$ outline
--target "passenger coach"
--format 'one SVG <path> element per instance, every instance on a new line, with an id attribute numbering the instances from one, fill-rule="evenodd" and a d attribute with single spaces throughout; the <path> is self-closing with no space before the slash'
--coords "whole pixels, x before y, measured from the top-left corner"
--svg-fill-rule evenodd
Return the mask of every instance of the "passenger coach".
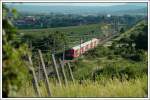
<path id="1" fill-rule="evenodd" d="M 94 38 L 92 40 L 88 41 L 77 46 L 73 47 L 70 49 L 65 51 L 65 59 L 71 59 L 79 57 L 81 55 L 87 51 L 91 49 L 96 47 L 98 45 L 99 41 L 98 39 Z"/>

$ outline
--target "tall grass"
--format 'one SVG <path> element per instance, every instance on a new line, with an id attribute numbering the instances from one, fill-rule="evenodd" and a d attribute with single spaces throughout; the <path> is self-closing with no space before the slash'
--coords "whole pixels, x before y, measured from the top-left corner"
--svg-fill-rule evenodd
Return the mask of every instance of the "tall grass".
<path id="1" fill-rule="evenodd" d="M 53 83 L 55 82 L 50 82 L 52 95 L 51 97 L 147 97 L 148 92 L 147 87 L 147 76 L 145 75 L 141 78 L 139 78 L 127 81 L 128 80 L 119 81 L 121 80 L 115 79 L 109 79 L 103 78 L 100 80 L 95 82 L 88 80 L 86 80 L 81 83 L 76 81 L 74 85 L 72 82 L 69 82 L 69 84 L 67 86 L 63 84 L 61 88 L 58 84 Z M 26 82 L 26 87 L 23 87 L 18 93 L 14 95 L 14 94 L 9 97 L 36 97 L 35 93 L 34 92 L 33 87 L 27 83 Z M 43 82 L 41 82 L 40 87 L 40 91 L 42 96 L 40 97 L 50 97 L 47 95 L 46 88 Z"/>

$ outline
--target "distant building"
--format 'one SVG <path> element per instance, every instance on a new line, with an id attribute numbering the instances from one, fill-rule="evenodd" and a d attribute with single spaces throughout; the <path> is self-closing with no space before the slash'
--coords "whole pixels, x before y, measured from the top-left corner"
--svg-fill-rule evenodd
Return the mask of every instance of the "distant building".
<path id="1" fill-rule="evenodd" d="M 30 25 L 35 24 L 37 20 L 36 19 L 34 16 L 27 16 L 21 19 L 16 20 L 14 23 L 19 26 L 24 25 Z"/>
<path id="2" fill-rule="evenodd" d="M 24 20 L 29 21 L 35 21 L 37 19 L 33 16 L 26 16 L 24 19 Z"/>

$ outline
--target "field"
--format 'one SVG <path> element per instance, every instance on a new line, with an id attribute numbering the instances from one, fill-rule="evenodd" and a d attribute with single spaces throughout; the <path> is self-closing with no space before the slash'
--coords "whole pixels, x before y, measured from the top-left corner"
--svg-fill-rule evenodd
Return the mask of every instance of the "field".
<path id="1" fill-rule="evenodd" d="M 40 29 L 32 29 L 20 30 L 19 32 L 27 34 L 25 35 L 30 35 L 38 38 L 39 37 L 44 36 L 48 36 L 48 34 L 50 34 L 54 32 L 59 31 L 65 34 L 72 36 L 76 36 L 78 37 L 82 35 L 86 35 L 87 33 L 87 35 L 91 33 L 91 31 L 94 31 L 93 34 L 101 34 L 101 25 L 99 24 L 92 24 L 90 25 L 86 25 L 76 26 L 62 27 L 54 28 Z"/>

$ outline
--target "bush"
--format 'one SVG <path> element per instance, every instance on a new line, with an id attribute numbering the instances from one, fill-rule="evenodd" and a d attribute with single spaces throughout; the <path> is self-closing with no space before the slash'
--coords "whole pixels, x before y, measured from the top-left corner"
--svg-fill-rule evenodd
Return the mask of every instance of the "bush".
<path id="1" fill-rule="evenodd" d="M 103 57 L 113 54 L 113 52 L 107 47 L 99 46 L 85 53 L 86 57 L 89 58 L 96 58 Z"/>
<path id="2" fill-rule="evenodd" d="M 129 58 L 135 61 L 145 61 L 147 57 L 145 56 L 147 56 L 143 50 L 140 50 L 136 51 L 136 53 L 132 56 Z"/>
<path id="3" fill-rule="evenodd" d="M 115 58 L 114 55 L 108 55 L 107 58 L 110 59 L 110 60 Z"/>
<path id="4" fill-rule="evenodd" d="M 92 76 L 92 80 L 98 80 L 104 77 L 110 79 L 112 79 L 117 78 L 121 80 L 124 79 L 130 80 L 131 79 L 135 79 L 137 77 L 142 77 L 143 75 L 147 75 L 147 64 L 137 63 L 125 63 L 121 64 L 117 63 L 119 64 L 108 64 L 102 68 L 94 70 Z"/>

